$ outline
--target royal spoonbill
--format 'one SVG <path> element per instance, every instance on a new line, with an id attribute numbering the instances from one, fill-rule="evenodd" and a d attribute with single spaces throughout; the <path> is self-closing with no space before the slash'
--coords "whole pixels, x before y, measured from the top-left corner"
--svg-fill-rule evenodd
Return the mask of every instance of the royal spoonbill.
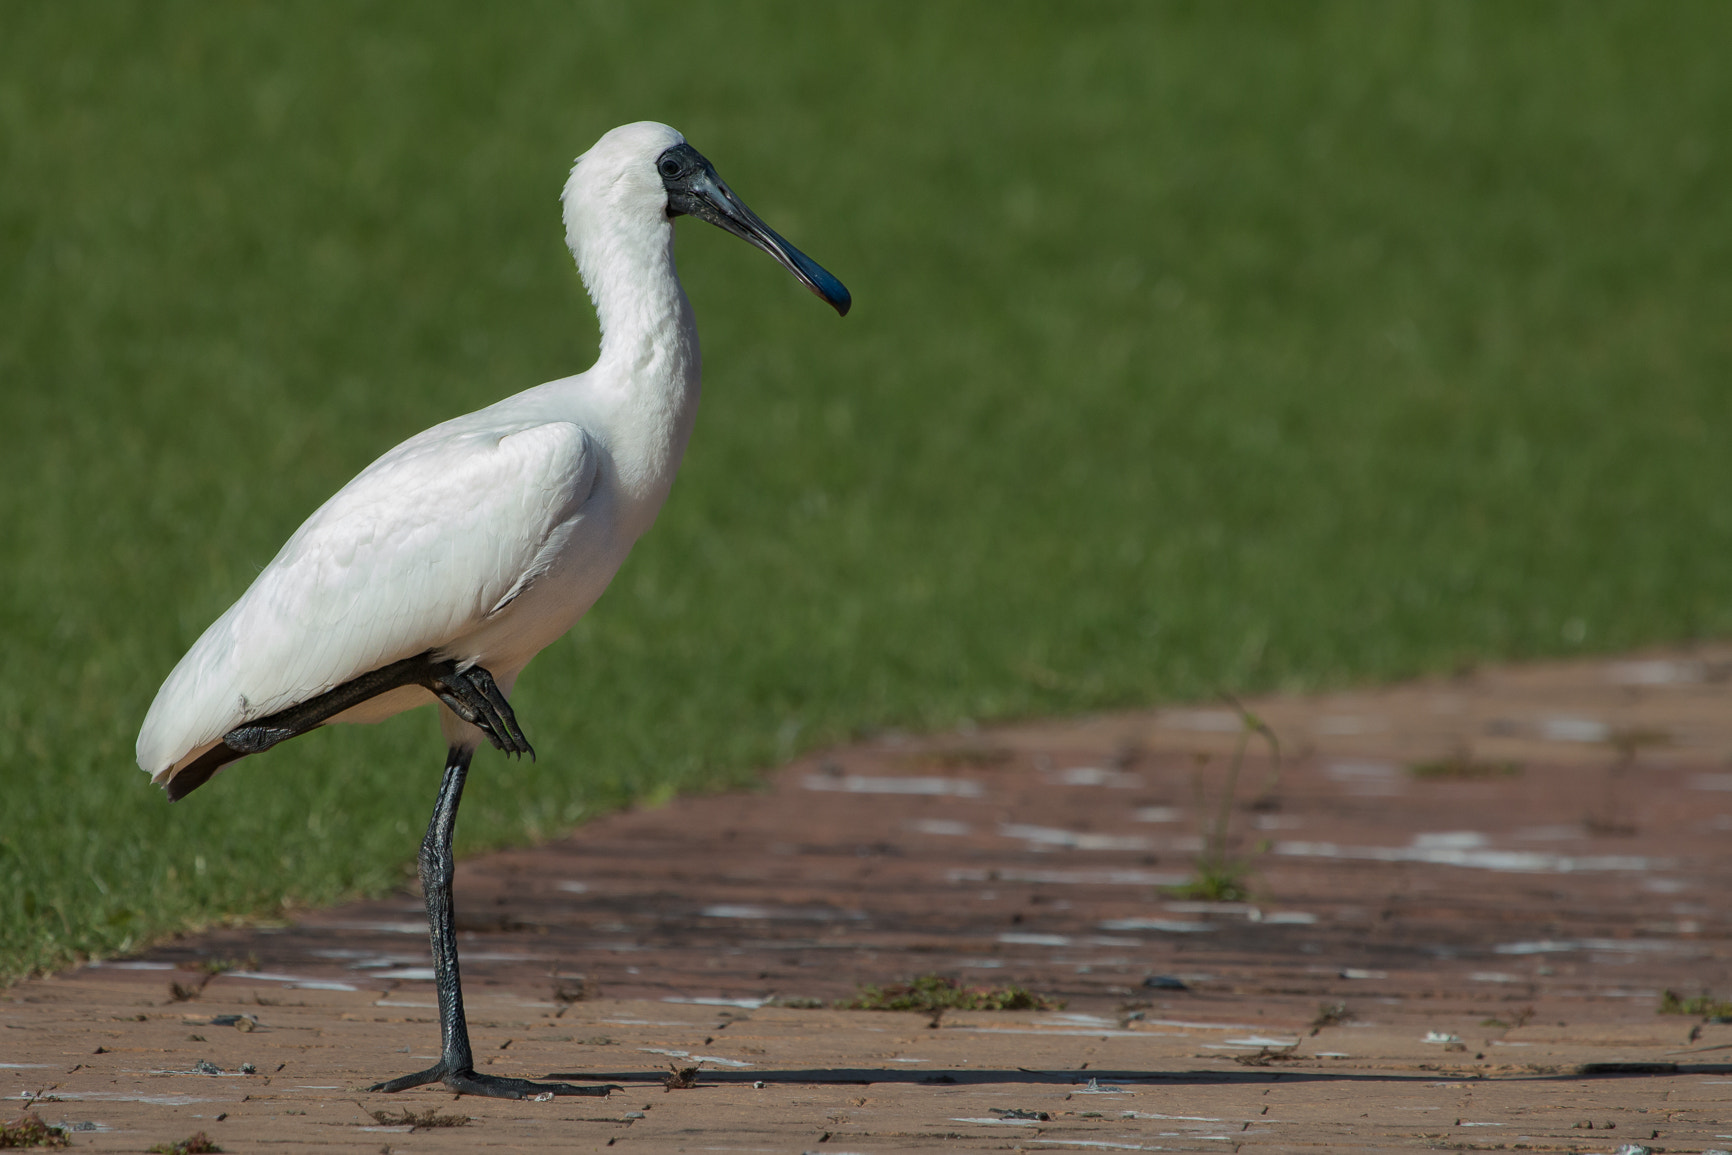
<path id="1" fill-rule="evenodd" d="M 599 316 L 602 338 L 597 363 L 582 374 L 546 383 L 412 437 L 374 462 L 312 514 L 235 604 L 211 625 L 170 673 L 149 710 L 137 741 L 138 764 L 177 801 L 229 763 L 330 722 L 373 722 L 436 700 L 448 750 L 443 777 L 419 857 L 439 1000 L 443 1055 L 437 1065 L 371 1087 L 388 1093 L 437 1081 L 458 1092 L 505 1097 L 607 1093 L 607 1088 L 494 1077 L 475 1072 L 462 1004 L 452 899 L 454 825 L 472 755 L 483 738 L 510 755 L 534 754 L 508 700 L 524 666 L 591 607 L 664 503 L 692 430 L 699 397 L 699 348 L 693 314 L 674 267 L 674 218 L 685 214 L 710 222 L 766 251 L 841 315 L 852 302 L 842 283 L 770 229 L 735 196 L 708 160 L 665 124 L 642 122 L 613 129 L 576 160 L 561 196 L 567 241 Z"/>

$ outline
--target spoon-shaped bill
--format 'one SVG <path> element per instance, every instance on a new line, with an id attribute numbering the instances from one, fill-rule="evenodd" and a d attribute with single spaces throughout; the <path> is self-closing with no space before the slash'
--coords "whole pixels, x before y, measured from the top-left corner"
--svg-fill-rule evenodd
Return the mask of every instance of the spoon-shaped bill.
<path id="1" fill-rule="evenodd" d="M 844 284 L 770 228 L 736 196 L 704 157 L 685 143 L 666 149 L 656 162 L 668 195 L 668 215 L 689 215 L 707 221 L 747 241 L 771 255 L 812 292 L 845 316 L 852 300 Z"/>

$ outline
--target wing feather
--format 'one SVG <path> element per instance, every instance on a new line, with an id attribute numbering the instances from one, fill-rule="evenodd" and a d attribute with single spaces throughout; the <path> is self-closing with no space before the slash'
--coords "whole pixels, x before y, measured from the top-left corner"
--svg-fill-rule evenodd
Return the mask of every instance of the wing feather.
<path id="1" fill-rule="evenodd" d="M 594 485 L 598 455 L 588 432 L 572 422 L 541 422 L 507 430 L 465 428 L 461 418 L 409 440 L 362 472 L 307 520 L 235 604 L 207 629 L 164 682 L 147 716 L 136 747 L 140 766 L 160 778 L 236 726 L 298 703 L 380 666 L 443 646 L 509 602 L 547 565 L 549 536 L 579 514 Z"/>

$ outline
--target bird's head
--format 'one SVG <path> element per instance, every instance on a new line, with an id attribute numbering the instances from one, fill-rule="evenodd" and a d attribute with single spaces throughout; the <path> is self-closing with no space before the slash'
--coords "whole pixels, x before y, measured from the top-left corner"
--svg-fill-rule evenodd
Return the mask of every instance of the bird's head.
<path id="1" fill-rule="evenodd" d="M 841 282 L 771 229 L 734 194 L 707 159 L 690 146 L 678 131 L 656 122 L 637 122 L 611 130 L 576 161 L 563 194 L 568 242 L 582 265 L 589 238 L 624 229 L 644 229 L 670 222 L 675 216 L 688 215 L 710 222 L 768 252 L 812 292 L 845 316 L 851 305 L 850 293 Z"/>

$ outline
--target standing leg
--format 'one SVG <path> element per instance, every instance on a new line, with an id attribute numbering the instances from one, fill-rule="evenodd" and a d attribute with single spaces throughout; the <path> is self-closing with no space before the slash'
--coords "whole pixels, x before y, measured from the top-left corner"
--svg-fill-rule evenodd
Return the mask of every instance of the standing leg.
<path id="1" fill-rule="evenodd" d="M 442 1034 L 442 1059 L 436 1066 L 374 1085 L 368 1090 L 388 1093 L 437 1082 L 456 1092 L 514 1099 L 555 1095 L 607 1095 L 613 1086 L 582 1087 L 560 1082 L 543 1083 L 475 1073 L 462 1000 L 452 893 L 455 864 L 452 843 L 456 817 L 474 748 L 453 747 L 449 752 L 441 788 L 420 852 L 419 869 L 428 917 Z"/>

